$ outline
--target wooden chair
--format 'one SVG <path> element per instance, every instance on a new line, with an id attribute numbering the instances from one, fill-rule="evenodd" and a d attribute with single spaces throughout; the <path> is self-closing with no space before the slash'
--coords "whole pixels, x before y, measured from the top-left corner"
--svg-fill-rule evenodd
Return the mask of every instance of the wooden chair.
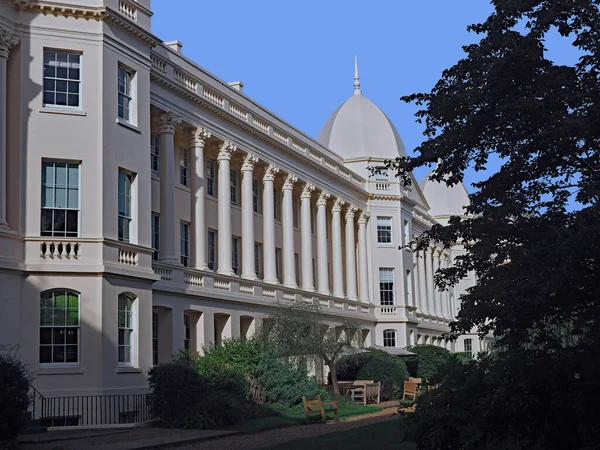
<path id="1" fill-rule="evenodd" d="M 413 381 L 404 381 L 404 387 L 403 400 L 408 396 L 412 396 L 413 400 L 415 400 L 417 395 L 418 395 L 417 383 Z"/>
<path id="2" fill-rule="evenodd" d="M 317 397 L 312 398 L 302 397 L 305 413 L 305 418 L 307 425 L 309 422 L 309 416 L 312 414 L 320 414 L 322 423 L 326 423 L 326 412 L 333 412 L 335 415 L 334 421 L 339 422 L 338 409 L 336 402 L 323 402 L 320 397 L 320 395 L 315 396 Z M 327 405 L 327 409 L 325 408 Z"/>
<path id="3" fill-rule="evenodd" d="M 366 394 L 366 386 L 369 384 L 373 384 L 375 380 L 355 380 L 353 383 L 353 387 L 350 392 L 352 400 L 356 403 L 367 405 L 366 404 L 367 399 Z"/>

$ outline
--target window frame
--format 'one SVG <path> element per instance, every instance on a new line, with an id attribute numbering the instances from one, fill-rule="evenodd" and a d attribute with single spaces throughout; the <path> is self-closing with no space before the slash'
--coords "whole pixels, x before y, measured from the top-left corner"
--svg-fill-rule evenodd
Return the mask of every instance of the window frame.
<path id="1" fill-rule="evenodd" d="M 387 330 L 383 330 L 382 339 L 383 337 L 382 341 L 383 347 L 396 347 L 397 339 L 397 330 L 391 329 L 385 329 Z M 394 345 L 389 345 L 390 343 Z"/>
<path id="2" fill-rule="evenodd" d="M 117 91 L 118 96 L 117 109 L 117 115 L 118 119 L 135 126 L 136 120 L 136 116 L 135 112 L 136 104 L 136 98 L 135 94 L 136 86 L 136 71 L 122 63 L 118 63 Z M 123 84 L 129 90 L 121 91 L 121 76 L 123 72 L 128 78 L 126 77 Z M 125 99 L 129 102 L 126 107 L 125 104 L 121 105 L 121 99 Z M 123 108 L 123 112 L 128 112 L 127 117 L 121 115 L 121 108 Z"/>
<path id="3" fill-rule="evenodd" d="M 234 169 L 230 169 L 230 200 L 231 204 L 235 205 L 239 205 L 239 188 L 238 190 L 239 182 L 238 171 Z"/>
<path id="4" fill-rule="evenodd" d="M 379 288 L 380 306 L 395 306 L 395 272 L 394 268 L 379 267 Z M 387 280 L 382 280 L 382 273 L 391 273 L 391 282 Z M 386 284 L 384 283 L 391 284 L 392 285 L 385 288 L 381 285 Z"/>
<path id="5" fill-rule="evenodd" d="M 76 162 L 47 159 L 43 159 L 41 163 L 40 220 L 40 236 L 72 238 L 80 236 L 81 228 L 81 162 Z M 64 212 L 64 233 L 57 232 L 55 228 L 57 212 Z M 69 220 L 69 211 L 76 211 L 76 231 L 67 232 Z M 57 184 L 57 165 L 64 166 L 65 172 L 65 185 Z M 56 207 L 56 198 L 57 190 L 64 190 L 65 202 L 65 207 Z M 44 231 L 44 223 L 45 211 L 52 210 L 51 219 L 51 230 Z M 69 207 L 69 195 L 75 189 L 77 193 L 77 208 Z M 76 186 L 70 183 L 70 169 L 77 169 L 77 182 Z M 46 175 L 46 169 L 50 164 L 52 168 L 52 183 L 49 185 Z M 52 206 L 44 206 L 47 202 L 47 197 L 48 189 L 51 189 L 52 195 Z"/>
<path id="6" fill-rule="evenodd" d="M 118 297 L 118 306 L 117 304 L 118 316 L 117 326 L 118 330 L 117 353 L 118 367 L 135 367 L 136 345 L 136 297 L 127 293 L 121 293 Z M 121 355 L 121 348 L 124 348 L 123 355 L 123 359 L 125 359 L 126 349 L 129 348 L 129 361 L 122 360 Z M 132 301 L 127 310 L 127 303 L 124 309 L 122 308 L 121 301 L 123 299 Z M 123 339 L 128 332 L 129 336 L 129 345 L 126 344 L 124 338 L 122 344 L 121 337 L 123 331 Z M 121 314 L 124 313 L 125 315 L 124 325 L 121 325 Z M 127 315 L 129 316 L 127 321 Z"/>
<path id="7" fill-rule="evenodd" d="M 464 353 L 465 353 L 472 357 L 473 355 L 473 339 L 469 338 L 465 338 L 463 341 L 463 347 Z M 467 342 L 469 345 L 468 344 L 469 349 L 467 349 Z"/>
<path id="8" fill-rule="evenodd" d="M 121 242 L 132 243 L 133 231 L 133 215 L 134 189 L 135 175 L 132 173 L 121 168 L 118 175 L 118 190 L 117 194 L 118 200 L 118 240 Z M 127 192 L 121 193 L 121 176 L 123 175 L 129 179 L 129 195 Z M 125 196 L 125 210 L 121 211 L 121 195 Z M 122 222 L 127 224 L 128 228 L 128 236 L 125 240 L 124 233 L 125 227 L 121 225 Z M 128 187 L 126 183 L 124 187 Z M 129 198 L 129 203 L 126 202 Z M 128 203 L 129 207 L 127 207 Z"/>
<path id="9" fill-rule="evenodd" d="M 256 179 L 253 179 L 253 211 L 258 214 L 262 215 L 261 189 L 260 188 L 260 180 Z"/>
<path id="10" fill-rule="evenodd" d="M 151 214 L 151 233 L 152 247 L 154 251 L 152 255 L 152 261 L 158 261 L 160 257 L 160 217 L 159 213 L 153 212 Z"/>
<path id="11" fill-rule="evenodd" d="M 180 242 L 180 263 L 185 267 L 189 267 L 190 261 L 190 224 L 184 221 L 180 221 L 180 236 L 179 234 Z"/>
<path id="12" fill-rule="evenodd" d="M 72 289 L 64 288 L 57 288 L 44 291 L 40 293 L 39 315 L 40 313 L 39 326 L 38 353 L 38 360 L 40 368 L 53 367 L 79 367 L 81 360 L 81 293 Z M 77 296 L 77 325 L 71 324 L 67 326 L 67 314 L 69 310 L 73 311 L 75 309 L 69 307 L 70 296 Z M 66 362 L 67 356 L 66 347 L 69 345 L 77 345 L 77 360 Z M 54 346 L 60 346 L 64 347 L 64 362 L 54 362 Z M 63 344 L 54 344 L 56 329 L 63 329 L 65 335 Z M 65 317 L 64 324 L 54 325 L 57 310 L 64 309 Z M 50 347 L 51 351 L 51 362 L 42 362 L 42 347 Z M 56 308 L 56 293 L 62 293 L 65 297 L 65 308 Z M 67 344 L 67 329 L 75 329 L 76 344 Z M 43 329 L 51 329 L 50 344 L 42 344 Z M 44 324 L 44 316 L 43 311 L 51 309 L 50 316 L 52 319 L 52 325 Z M 51 295 L 46 300 L 52 299 L 53 305 L 51 308 L 45 307 L 43 301 L 45 295 Z"/>
<path id="13" fill-rule="evenodd" d="M 72 110 L 81 110 L 82 106 L 83 62 L 83 52 L 75 50 L 48 48 L 44 47 L 42 51 L 42 108 L 52 108 Z M 54 62 L 56 63 L 55 69 L 59 68 L 58 54 L 61 53 L 67 55 L 67 65 L 71 64 L 69 61 L 69 56 L 79 56 L 78 68 L 67 66 L 67 78 L 59 77 L 56 69 L 54 78 L 46 74 L 46 54 L 51 52 L 55 54 L 55 58 Z M 56 87 L 58 82 L 63 82 L 67 83 L 65 95 L 66 97 L 66 105 L 61 105 L 56 103 L 57 92 Z M 70 69 L 79 70 L 79 80 L 71 79 L 68 77 Z M 45 98 L 45 92 L 54 92 L 54 103 L 46 103 Z M 69 105 L 69 95 L 77 95 L 78 99 L 78 106 Z M 69 92 L 69 82 L 78 83 L 78 88 L 77 92 Z M 46 80 L 54 82 L 54 91 L 45 88 Z"/>
<path id="14" fill-rule="evenodd" d="M 405 270 L 406 290 L 406 305 L 408 306 L 412 306 L 413 304 L 413 299 L 412 301 L 413 293 L 413 287 L 412 272 L 409 268 Z"/>
<path id="15" fill-rule="evenodd" d="M 189 151 L 187 148 L 179 146 L 179 182 L 181 186 L 189 187 L 190 182 L 189 177 Z"/>
<path id="16" fill-rule="evenodd" d="M 281 222 L 281 213 L 280 208 L 281 200 L 279 192 L 279 190 L 275 188 L 273 191 L 274 193 L 274 200 L 273 198 L 274 206 L 274 220 L 277 222 Z"/>
<path id="17" fill-rule="evenodd" d="M 292 194 L 292 201 L 293 223 L 293 228 L 297 230 L 300 230 L 300 219 L 299 202 L 300 204 L 298 197 Z"/>
<path id="18" fill-rule="evenodd" d="M 282 283 L 282 253 L 282 249 L 277 247 L 275 249 L 275 258 L 276 278 L 280 284 L 281 283 Z"/>
<path id="19" fill-rule="evenodd" d="M 212 229 L 207 229 L 207 265 L 209 270 L 216 270 L 217 264 L 217 241 L 218 237 L 217 235 L 217 231 Z M 213 243 L 211 247 L 210 238 L 211 234 L 213 237 Z M 212 259 L 211 256 L 211 251 L 212 253 Z"/>
<path id="20" fill-rule="evenodd" d="M 155 133 L 151 133 L 151 140 L 150 144 L 151 154 L 151 175 L 157 178 L 161 177 L 160 176 L 160 135 Z"/>
<path id="21" fill-rule="evenodd" d="M 158 365 L 159 349 L 159 315 L 157 311 L 152 311 L 152 365 L 154 366 Z"/>
<path id="22" fill-rule="evenodd" d="M 407 219 L 403 219 L 403 235 L 404 243 L 403 241 L 404 246 L 409 246 L 407 245 L 411 242 L 410 225 L 410 221 Z"/>
<path id="23" fill-rule="evenodd" d="M 239 276 L 241 274 L 240 261 L 240 248 L 241 238 L 237 236 L 232 236 L 232 270 L 234 274 Z"/>
<path id="24" fill-rule="evenodd" d="M 206 194 L 214 198 L 217 198 L 216 167 L 216 161 L 213 159 L 205 158 L 205 170 L 206 190 Z"/>
<path id="25" fill-rule="evenodd" d="M 378 245 L 393 246 L 393 218 L 390 216 L 377 216 L 376 221 L 377 243 Z M 380 224 L 380 220 L 382 222 L 385 220 L 389 220 L 389 225 L 384 224 Z M 389 226 L 389 230 L 384 228 Z"/>
<path id="26" fill-rule="evenodd" d="M 183 315 L 184 329 L 184 349 L 189 351 L 190 350 L 191 338 L 191 331 L 190 322 L 188 314 L 184 313 Z"/>
<path id="27" fill-rule="evenodd" d="M 262 244 L 258 242 L 254 242 L 254 259 L 255 273 L 258 279 L 263 279 L 263 255 Z"/>

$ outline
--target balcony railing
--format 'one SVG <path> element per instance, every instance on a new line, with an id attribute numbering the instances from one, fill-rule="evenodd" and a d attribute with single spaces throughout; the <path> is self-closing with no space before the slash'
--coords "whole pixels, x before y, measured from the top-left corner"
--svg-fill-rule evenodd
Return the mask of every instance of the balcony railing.
<path id="1" fill-rule="evenodd" d="M 190 268 L 173 266 L 153 261 L 152 268 L 154 273 L 160 276 L 161 281 L 171 283 L 185 289 L 206 290 L 213 296 L 220 292 L 224 295 L 233 294 L 246 298 L 272 302 L 276 301 L 301 302 L 311 303 L 339 314 L 341 312 L 357 315 L 373 315 L 373 305 L 365 302 L 349 300 L 332 296 L 324 295 L 267 283 L 257 280 L 244 279 L 236 276 L 228 276 L 217 274 L 211 271 L 203 271 Z"/>

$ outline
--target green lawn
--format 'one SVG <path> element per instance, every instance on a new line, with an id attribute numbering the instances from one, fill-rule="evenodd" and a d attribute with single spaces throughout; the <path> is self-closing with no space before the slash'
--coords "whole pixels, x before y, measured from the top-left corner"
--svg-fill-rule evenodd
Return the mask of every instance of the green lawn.
<path id="1" fill-rule="evenodd" d="M 271 447 L 272 450 L 303 450 L 309 448 L 312 450 L 327 449 L 362 450 L 368 448 L 404 450 L 416 450 L 416 445 L 411 442 L 404 442 L 404 432 L 398 419 L 356 428 L 342 432 L 333 433 L 299 440 L 285 443 L 277 446 Z"/>
<path id="2" fill-rule="evenodd" d="M 243 421 L 242 423 L 232 427 L 230 429 L 246 433 L 250 433 L 264 431 L 271 429 L 302 424 L 305 424 L 305 414 L 302 404 L 291 408 L 274 405 L 268 408 L 273 410 L 273 415 Z M 341 420 L 354 416 L 373 413 L 378 411 L 382 408 L 375 406 L 354 405 L 350 404 L 348 405 L 340 405 L 338 413 Z M 319 415 L 314 415 L 311 420 L 315 421 L 319 421 Z M 332 419 L 335 415 L 332 413 L 327 414 L 328 419 Z"/>

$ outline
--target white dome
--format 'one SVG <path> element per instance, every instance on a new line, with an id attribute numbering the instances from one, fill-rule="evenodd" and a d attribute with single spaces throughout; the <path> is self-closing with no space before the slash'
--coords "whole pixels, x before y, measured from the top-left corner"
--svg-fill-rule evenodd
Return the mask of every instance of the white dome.
<path id="1" fill-rule="evenodd" d="M 439 216 L 462 216 L 466 215 L 464 208 L 470 204 L 467 191 L 463 183 L 456 184 L 451 187 L 441 182 L 433 181 L 429 180 L 430 172 L 420 181 L 419 185 L 430 207 L 429 214 L 434 217 Z"/>
<path id="2" fill-rule="evenodd" d="M 394 159 L 400 156 L 407 156 L 401 137 L 393 124 L 380 108 L 365 96 L 361 95 L 359 90 L 355 94 L 334 111 L 325 124 L 318 137 L 318 141 L 338 154 L 345 160 L 353 158 L 366 157 L 385 159 Z"/>

